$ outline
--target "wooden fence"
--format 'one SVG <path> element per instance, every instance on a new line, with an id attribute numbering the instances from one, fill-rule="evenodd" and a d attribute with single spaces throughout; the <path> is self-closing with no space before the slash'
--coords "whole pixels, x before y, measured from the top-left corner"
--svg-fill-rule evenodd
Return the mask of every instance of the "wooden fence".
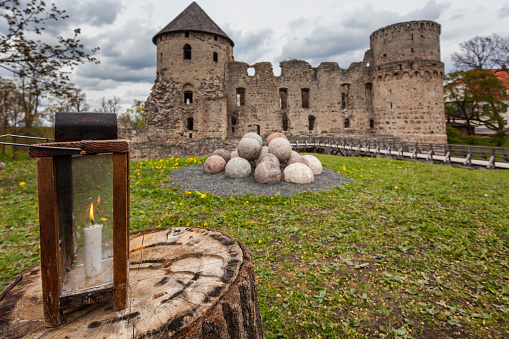
<path id="1" fill-rule="evenodd" d="M 419 143 L 401 142 L 394 139 L 352 139 L 344 138 L 340 139 L 336 138 L 291 138 L 290 141 L 295 151 L 322 153 L 346 156 L 371 156 L 438 163 L 461 167 L 474 168 L 499 169 L 509 169 L 509 148 L 465 145 Z"/>

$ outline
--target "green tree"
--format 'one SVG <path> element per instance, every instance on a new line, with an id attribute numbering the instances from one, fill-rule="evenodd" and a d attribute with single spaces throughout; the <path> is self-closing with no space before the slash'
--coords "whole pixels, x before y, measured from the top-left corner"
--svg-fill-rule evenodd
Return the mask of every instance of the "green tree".
<path id="1" fill-rule="evenodd" d="M 446 105 L 446 115 L 464 120 L 468 127 L 469 135 L 473 134 L 473 123 L 483 124 L 496 132 L 496 136 L 497 144 L 501 145 L 505 139 L 505 124 L 502 115 L 504 103 L 501 99 L 501 94 L 506 88 L 501 80 L 492 71 L 481 69 L 473 69 L 473 70 L 450 72 L 446 77 L 446 83 L 444 86 L 444 93 Z"/>
<path id="2" fill-rule="evenodd" d="M 119 119 L 125 121 L 129 121 L 134 129 L 144 126 L 145 101 L 138 100 L 134 100 L 133 105 L 129 108 L 124 113 L 120 115 Z"/>

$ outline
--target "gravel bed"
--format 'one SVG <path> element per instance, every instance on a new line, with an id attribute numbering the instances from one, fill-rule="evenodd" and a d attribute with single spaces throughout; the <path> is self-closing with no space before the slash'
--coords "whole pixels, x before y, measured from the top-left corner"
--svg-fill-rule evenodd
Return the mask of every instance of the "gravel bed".
<path id="1" fill-rule="evenodd" d="M 226 177 L 225 172 L 217 174 L 208 174 L 204 172 L 203 164 L 199 165 L 182 167 L 174 170 L 170 176 L 172 180 L 169 186 L 178 188 L 181 191 L 195 191 L 212 194 L 219 196 L 242 195 L 250 194 L 259 196 L 288 195 L 297 194 L 304 191 L 313 192 L 330 189 L 337 186 L 350 182 L 350 179 L 327 168 L 323 168 L 322 174 L 314 176 L 314 182 L 309 184 L 298 184 L 281 181 L 277 184 L 269 185 L 256 182 L 253 175 L 245 179 L 230 179 Z"/>

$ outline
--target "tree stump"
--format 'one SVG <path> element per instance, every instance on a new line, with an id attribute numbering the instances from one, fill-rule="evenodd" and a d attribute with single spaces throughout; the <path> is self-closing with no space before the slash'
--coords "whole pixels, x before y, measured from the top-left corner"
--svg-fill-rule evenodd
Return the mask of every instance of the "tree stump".
<path id="1" fill-rule="evenodd" d="M 262 326 L 251 255 L 246 246 L 224 233 L 210 229 L 178 227 L 143 231 L 130 234 L 129 299 L 127 309 L 114 311 L 112 302 L 104 302 L 80 307 L 63 313 L 61 325 L 55 328 L 45 328 L 43 320 L 43 313 L 40 266 L 36 266 L 19 276 L 0 296 L 0 338 L 34 337 L 39 338 L 230 338 L 263 338 Z"/>

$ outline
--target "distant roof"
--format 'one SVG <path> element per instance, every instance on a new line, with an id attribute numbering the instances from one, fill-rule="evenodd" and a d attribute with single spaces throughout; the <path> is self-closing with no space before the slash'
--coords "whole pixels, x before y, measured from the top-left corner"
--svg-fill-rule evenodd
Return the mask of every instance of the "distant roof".
<path id="1" fill-rule="evenodd" d="M 231 39 L 205 12 L 196 2 L 192 2 L 188 7 L 164 28 L 154 36 L 152 40 L 155 45 L 157 37 L 162 34 L 171 32 L 192 31 L 209 33 L 221 36 L 229 40 L 232 46 L 235 45 Z"/>

